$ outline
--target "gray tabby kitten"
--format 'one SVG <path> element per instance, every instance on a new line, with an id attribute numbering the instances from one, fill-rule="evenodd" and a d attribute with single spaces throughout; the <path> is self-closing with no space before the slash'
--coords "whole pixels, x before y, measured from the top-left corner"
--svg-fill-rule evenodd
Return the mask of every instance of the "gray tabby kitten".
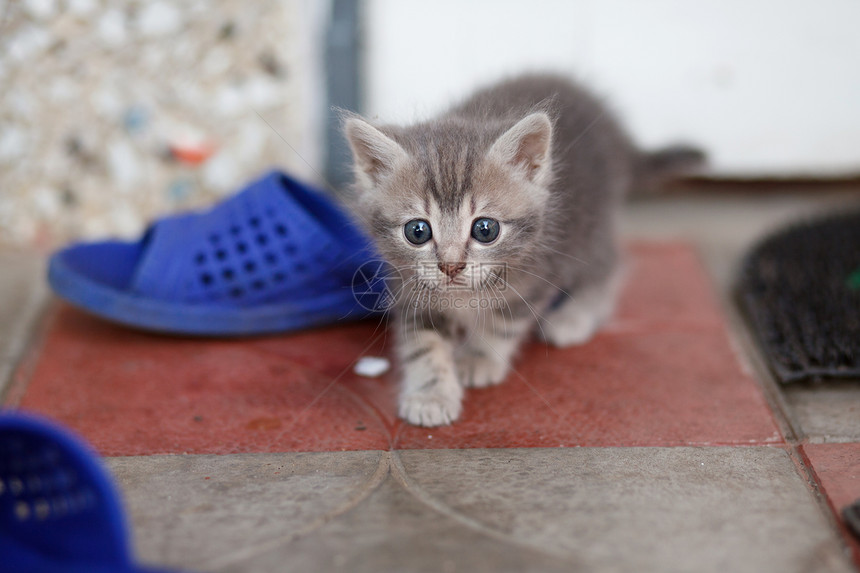
<path id="1" fill-rule="evenodd" d="M 697 163 L 702 156 L 693 149 L 676 148 L 649 155 L 640 153 L 603 106 L 579 86 L 556 76 L 531 75 L 504 82 L 483 90 L 436 119 L 406 127 L 373 125 L 353 115 L 345 120 L 345 133 L 353 153 L 356 182 L 352 191 L 352 211 L 371 234 L 378 249 L 401 277 L 394 312 L 402 377 L 398 414 L 410 423 L 425 426 L 448 425 L 460 416 L 464 389 L 500 384 L 507 376 L 518 348 L 534 332 L 556 347 L 586 343 L 612 313 L 619 288 L 619 250 L 615 233 L 617 205 L 632 188 L 652 183 L 657 175 Z"/>

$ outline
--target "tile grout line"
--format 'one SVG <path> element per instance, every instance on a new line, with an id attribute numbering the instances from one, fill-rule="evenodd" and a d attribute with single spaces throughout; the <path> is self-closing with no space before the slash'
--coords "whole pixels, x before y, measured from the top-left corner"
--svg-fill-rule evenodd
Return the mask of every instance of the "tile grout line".
<path id="1" fill-rule="evenodd" d="M 855 571 L 860 571 L 860 556 L 852 544 L 854 540 L 851 533 L 841 519 L 840 512 L 825 491 L 820 479 L 811 460 L 802 448 L 809 443 L 806 439 L 792 447 L 790 455 L 802 477 L 806 477 L 806 484 L 821 507 L 827 521 L 838 536 L 842 544 L 844 553 L 852 563 Z"/>
<path id="2" fill-rule="evenodd" d="M 812 463 L 803 446 L 808 445 L 816 445 L 805 441 L 799 447 L 799 454 L 807 472 L 815 480 L 816 486 L 816 490 L 837 521 L 836 526 L 843 538 L 847 540 L 845 543 L 847 553 L 854 563 L 855 569 L 860 572 L 860 541 L 839 518 L 840 510 L 825 492 L 817 471 Z M 849 442 L 855 444 L 858 442 Z"/>
<path id="3" fill-rule="evenodd" d="M 708 271 L 711 288 L 717 292 L 718 302 L 726 320 L 726 331 L 733 351 L 742 369 L 749 374 L 763 394 L 770 413 L 783 437 L 786 451 L 797 473 L 816 502 L 831 530 L 836 535 L 850 560 L 852 549 L 849 545 L 837 509 L 831 503 L 810 461 L 801 448 L 808 443 L 808 438 L 787 402 L 767 363 L 757 339 L 736 302 L 731 291 L 725 294 L 717 285 L 702 252 L 702 245 L 696 243 L 696 251 L 704 268 Z M 852 563 L 856 570 L 860 568 L 857 563 Z"/>
<path id="4" fill-rule="evenodd" d="M 49 295 L 37 290 L 35 295 L 37 308 L 29 317 L 25 317 L 24 326 L 20 326 L 16 329 L 21 341 L 13 353 L 17 354 L 7 371 L 0 371 L 0 408 L 17 408 L 30 382 L 50 328 L 56 308 L 56 301 Z"/>

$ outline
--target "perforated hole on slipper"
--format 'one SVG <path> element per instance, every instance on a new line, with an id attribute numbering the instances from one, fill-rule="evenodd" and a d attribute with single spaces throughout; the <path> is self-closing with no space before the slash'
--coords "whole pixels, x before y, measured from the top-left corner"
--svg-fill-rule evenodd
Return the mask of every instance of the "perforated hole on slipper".
<path id="1" fill-rule="evenodd" d="M 15 515 L 19 521 L 25 521 L 29 519 L 30 515 L 30 506 L 24 501 L 18 501 L 15 506 Z"/>
<path id="2" fill-rule="evenodd" d="M 8 478 L 8 484 L 10 492 L 13 496 L 18 496 L 22 494 L 24 490 L 24 485 L 22 480 L 16 476 Z"/>
<path id="3" fill-rule="evenodd" d="M 37 520 L 45 520 L 50 516 L 51 512 L 51 508 L 49 503 L 46 499 L 40 498 L 33 503 L 33 512 Z"/>

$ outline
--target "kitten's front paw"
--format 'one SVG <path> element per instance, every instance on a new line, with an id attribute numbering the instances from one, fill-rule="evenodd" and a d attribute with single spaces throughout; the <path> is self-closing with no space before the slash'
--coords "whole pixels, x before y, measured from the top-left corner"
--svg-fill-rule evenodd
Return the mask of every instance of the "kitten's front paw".
<path id="1" fill-rule="evenodd" d="M 509 364 L 498 357 L 491 357 L 481 354 L 474 354 L 469 356 L 463 357 L 458 361 L 458 373 L 461 384 L 467 388 L 481 388 L 498 384 L 504 381 L 509 371 Z"/>
<path id="2" fill-rule="evenodd" d="M 459 418 L 462 408 L 462 390 L 456 383 L 452 384 L 435 384 L 429 387 L 405 393 L 400 397 L 399 416 L 411 424 L 430 427 L 450 424 Z"/>

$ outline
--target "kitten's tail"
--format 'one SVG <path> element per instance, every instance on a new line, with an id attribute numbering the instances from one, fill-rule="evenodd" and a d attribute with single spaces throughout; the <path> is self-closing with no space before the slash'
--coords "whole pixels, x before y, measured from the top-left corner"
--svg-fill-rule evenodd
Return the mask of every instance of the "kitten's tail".
<path id="1" fill-rule="evenodd" d="M 669 181 L 694 174 L 702 170 L 707 164 L 707 157 L 704 151 L 694 146 L 686 144 L 677 144 L 654 151 L 640 154 L 639 163 L 639 170 L 636 187 L 634 194 L 642 194 L 657 191 Z"/>

